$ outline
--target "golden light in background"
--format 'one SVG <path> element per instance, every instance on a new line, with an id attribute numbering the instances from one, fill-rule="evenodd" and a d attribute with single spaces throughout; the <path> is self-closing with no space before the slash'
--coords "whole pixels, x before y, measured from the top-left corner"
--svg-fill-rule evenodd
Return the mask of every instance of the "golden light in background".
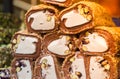
<path id="1" fill-rule="evenodd" d="M 106 8 L 107 11 L 114 17 L 120 17 L 120 0 L 97 0 L 97 2 L 103 6 L 105 8 Z"/>

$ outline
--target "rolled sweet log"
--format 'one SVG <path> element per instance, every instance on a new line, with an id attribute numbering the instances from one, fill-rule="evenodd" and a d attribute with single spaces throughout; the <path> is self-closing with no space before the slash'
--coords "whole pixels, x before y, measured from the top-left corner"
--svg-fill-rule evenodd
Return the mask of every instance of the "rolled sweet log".
<path id="1" fill-rule="evenodd" d="M 119 50 L 120 52 L 120 28 L 118 27 L 111 27 L 103 26 L 99 26 L 95 28 L 84 32 L 80 34 L 79 40 L 79 44 L 78 47 L 82 53 L 90 55 L 101 54 L 109 54 L 115 56 L 120 55 Z"/>
<path id="2" fill-rule="evenodd" d="M 67 57 L 64 62 L 62 67 L 64 74 L 65 79 L 118 79 L 119 77 L 119 63 L 120 59 L 113 57 L 109 55 L 100 56 L 100 55 L 89 56 L 80 54 L 76 54 L 78 55 L 72 55 Z"/>
<path id="3" fill-rule="evenodd" d="M 77 3 L 76 3 L 68 8 L 67 8 L 60 12 L 59 16 L 60 24 L 60 28 L 63 33 L 70 34 L 76 34 L 82 32 L 82 31 L 90 29 L 97 26 L 98 25 L 105 25 L 112 26 L 116 25 L 112 22 L 112 20 L 110 16 L 103 7 L 98 4 L 94 2 L 86 1 L 81 1 Z"/>
<path id="4" fill-rule="evenodd" d="M 14 58 L 11 64 L 11 68 L 12 66 L 11 71 L 11 75 L 12 73 L 11 78 L 14 79 L 33 79 L 33 67 L 34 61 L 28 58 L 29 57 L 24 58 L 23 57 L 19 58 Z"/>
<path id="5" fill-rule="evenodd" d="M 57 56 L 57 57 L 64 58 L 68 55 L 72 53 L 72 50 L 73 52 L 76 48 L 73 43 L 73 40 L 74 36 L 72 35 L 67 35 L 56 32 L 55 33 L 51 33 L 46 35 L 43 39 L 42 44 L 42 48 L 44 52 L 53 54 Z"/>
<path id="6" fill-rule="evenodd" d="M 88 69 L 90 78 L 88 79 L 119 79 L 119 73 L 120 75 L 119 69 L 120 67 L 118 63 L 120 62 L 120 59 L 113 57 L 109 55 L 105 55 L 107 56 L 90 56 L 89 61 L 89 71 Z"/>
<path id="7" fill-rule="evenodd" d="M 58 64 L 58 62 L 56 56 L 55 56 L 51 54 L 47 54 L 43 53 L 45 54 L 40 55 L 40 57 L 36 60 L 34 72 L 35 76 L 34 74 L 34 79 L 63 79 L 61 77 L 61 73 L 60 68 Z"/>
<path id="8" fill-rule="evenodd" d="M 32 6 L 27 12 L 25 16 L 26 19 L 25 20 L 27 27 L 28 31 L 31 32 L 42 33 L 46 33 L 57 30 L 58 26 L 58 19 L 57 21 L 58 17 L 57 19 L 58 11 L 58 10 L 52 6 L 48 5 L 40 4 L 41 5 Z"/>
<path id="9" fill-rule="evenodd" d="M 87 61 L 86 61 L 85 57 L 81 54 L 79 53 L 81 52 L 75 52 L 75 54 L 71 55 L 70 54 L 67 58 L 66 56 L 65 62 L 64 60 L 62 67 L 62 70 L 64 74 L 64 79 L 88 79 L 87 76 L 88 75 L 90 74 L 87 74 L 86 68 L 86 64 L 85 66 L 86 62 L 89 62 Z"/>
<path id="10" fill-rule="evenodd" d="M 12 43 L 12 51 L 14 56 L 17 57 L 24 57 L 37 58 L 39 56 L 41 49 L 41 40 L 40 36 L 34 33 L 30 33 L 26 31 L 18 31 L 20 32 L 16 32 L 13 37 L 11 41 Z"/>

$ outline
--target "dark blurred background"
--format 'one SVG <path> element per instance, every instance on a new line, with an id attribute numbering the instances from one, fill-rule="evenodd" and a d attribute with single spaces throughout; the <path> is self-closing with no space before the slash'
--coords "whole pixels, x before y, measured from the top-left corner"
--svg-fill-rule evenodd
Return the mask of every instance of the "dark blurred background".
<path id="1" fill-rule="evenodd" d="M 24 16 L 24 15 L 29 8 L 34 5 L 40 4 L 40 1 L 38 0 L 0 0 L 0 12 L 7 13 L 9 13 L 14 14 L 14 15 L 22 20 L 23 20 Z"/>
<path id="2" fill-rule="evenodd" d="M 11 51 L 11 39 L 15 32 L 16 32 L 20 30 L 25 29 L 26 25 L 25 27 L 24 19 L 24 16 L 26 12 L 31 6 L 39 4 L 39 0 L 0 0 L 0 68 L 8 68 L 10 65 L 12 59 L 13 59 Z"/>

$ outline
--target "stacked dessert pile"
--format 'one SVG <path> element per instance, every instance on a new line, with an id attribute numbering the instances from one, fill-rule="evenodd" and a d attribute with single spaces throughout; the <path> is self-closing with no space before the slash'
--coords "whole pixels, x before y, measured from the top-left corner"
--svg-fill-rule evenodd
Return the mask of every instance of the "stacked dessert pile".
<path id="1" fill-rule="evenodd" d="M 82 1 L 78 2 L 80 0 L 41 0 L 42 4 L 31 7 L 28 11 L 25 16 L 25 21 L 27 28 L 25 31 L 20 31 L 16 33 L 13 37 L 12 42 L 12 47 L 14 58 L 13 62 L 11 64 L 12 67 L 11 74 L 12 79 L 117 79 L 120 77 L 119 73 L 120 63 L 119 64 L 120 58 L 119 59 L 120 52 L 119 54 L 120 48 L 120 28 L 116 27 L 115 26 L 111 19 L 111 18 L 104 8 L 98 4 L 97 4 L 93 2 L 86 1 Z"/>

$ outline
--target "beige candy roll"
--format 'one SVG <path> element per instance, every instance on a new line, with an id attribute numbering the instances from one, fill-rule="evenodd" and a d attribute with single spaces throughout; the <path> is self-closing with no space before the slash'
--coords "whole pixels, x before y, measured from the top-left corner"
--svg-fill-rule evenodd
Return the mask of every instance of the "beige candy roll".
<path id="1" fill-rule="evenodd" d="M 31 59 L 27 57 L 18 57 L 20 58 L 15 57 L 12 62 L 11 65 L 11 78 L 14 79 L 33 79 L 33 70 L 34 66 L 32 65 L 34 65 L 34 61 Z"/>
<path id="2" fill-rule="evenodd" d="M 111 18 L 111 17 L 104 8 L 100 5 L 94 2 L 86 1 L 81 1 L 77 3 L 76 3 L 73 5 L 67 8 L 60 12 L 59 16 L 60 24 L 60 28 L 63 33 L 70 34 L 76 34 L 81 32 L 92 28 L 97 26 L 98 25 L 103 25 L 114 26 L 114 24 Z"/>
<path id="3" fill-rule="evenodd" d="M 27 12 L 25 16 L 25 20 L 27 27 L 27 28 L 29 32 L 42 33 L 46 33 L 54 31 L 58 29 L 58 19 L 57 21 L 58 17 L 57 19 L 58 13 L 58 11 L 55 7 L 43 4 L 39 4 L 41 5 L 32 6 Z"/>
<path id="4" fill-rule="evenodd" d="M 101 55 L 100 54 L 104 55 L 105 54 L 109 54 L 114 56 L 118 56 L 120 55 L 119 50 L 120 52 L 120 28 L 118 27 L 111 27 L 103 26 L 99 26 L 95 28 L 84 32 L 80 34 L 78 47 L 82 53 L 90 55 L 96 54 L 99 55 L 97 54 Z"/>
<path id="5" fill-rule="evenodd" d="M 35 76 L 34 74 L 34 79 L 62 79 L 61 74 L 60 67 L 57 60 L 56 56 L 55 56 L 51 54 L 46 54 L 44 51 L 43 53 L 45 54 L 41 54 L 40 57 L 39 56 L 37 60 L 36 60 L 34 72 Z"/>
<path id="6" fill-rule="evenodd" d="M 38 34 L 34 33 L 30 33 L 26 31 L 19 31 L 17 32 L 16 32 L 12 38 L 11 43 L 12 45 L 12 49 L 11 47 L 14 56 L 17 57 L 26 57 L 35 58 L 35 59 L 39 56 L 41 49 L 41 38 Z"/>

